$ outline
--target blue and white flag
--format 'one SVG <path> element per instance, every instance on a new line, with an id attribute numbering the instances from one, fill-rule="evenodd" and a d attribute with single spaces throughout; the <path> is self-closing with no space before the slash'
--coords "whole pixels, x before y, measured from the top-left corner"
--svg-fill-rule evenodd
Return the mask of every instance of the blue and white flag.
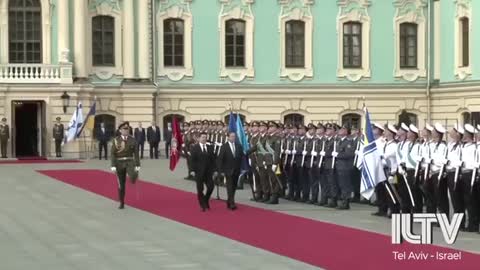
<path id="1" fill-rule="evenodd" d="M 363 129 L 365 133 L 363 139 L 363 153 L 361 166 L 361 188 L 360 192 L 365 199 L 370 199 L 374 192 L 376 185 L 386 180 L 386 176 L 382 166 L 381 160 L 381 156 L 377 147 L 374 136 L 369 114 L 367 108 L 364 108 L 365 112 L 365 118 L 364 125 Z"/>
<path id="2" fill-rule="evenodd" d="M 73 114 L 68 126 L 67 137 L 67 142 L 69 142 L 77 138 L 83 124 L 83 117 L 82 106 L 81 102 L 79 103 L 78 103 L 77 107 Z"/>

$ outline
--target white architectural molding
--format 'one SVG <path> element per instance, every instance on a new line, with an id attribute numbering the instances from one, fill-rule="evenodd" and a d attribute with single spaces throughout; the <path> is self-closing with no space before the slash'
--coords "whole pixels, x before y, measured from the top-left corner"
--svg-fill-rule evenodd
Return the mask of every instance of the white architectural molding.
<path id="1" fill-rule="evenodd" d="M 87 52 L 91 53 L 87 56 L 89 69 L 91 75 L 96 75 L 99 79 L 106 80 L 110 79 L 116 75 L 123 75 L 122 39 L 122 16 L 120 7 L 117 1 L 106 1 L 102 2 L 98 1 L 91 1 L 88 12 L 86 32 L 87 32 L 86 39 Z M 93 51 L 92 44 L 92 18 L 99 15 L 114 17 L 114 27 L 115 25 L 114 34 L 115 66 L 93 66 L 93 61 L 91 52 Z M 100 2 L 95 6 L 94 2 Z"/>
<path id="2" fill-rule="evenodd" d="M 52 11 L 53 5 L 50 0 L 40 0 L 41 7 L 42 41 L 42 64 L 51 64 L 51 29 Z M 0 0 L 0 59 L 1 63 L 8 63 L 8 21 L 8 4 L 9 0 Z"/>
<path id="3" fill-rule="evenodd" d="M 253 78 L 254 76 L 254 55 L 253 51 L 254 41 L 254 16 L 250 6 L 254 3 L 254 0 L 220 0 L 221 6 L 221 10 L 219 16 L 219 21 L 220 59 L 220 77 L 224 78 L 226 77 L 235 82 L 243 81 L 246 77 Z M 231 19 L 237 19 L 245 21 L 245 51 L 244 55 L 245 67 L 226 67 L 225 42 L 226 22 Z"/>
<path id="4" fill-rule="evenodd" d="M 454 21 L 454 37 L 455 58 L 454 69 L 455 75 L 457 79 L 464 80 L 469 77 L 472 73 L 472 36 L 472 11 L 471 0 L 454 0 L 456 5 L 456 9 Z M 469 50 L 468 54 L 469 58 L 469 66 L 461 66 L 462 62 L 463 45 L 462 32 L 461 18 L 468 18 L 469 22 L 468 31 L 469 29 Z"/>
<path id="5" fill-rule="evenodd" d="M 337 3 L 339 7 L 339 11 L 337 17 L 337 30 L 338 50 L 337 77 L 342 78 L 347 78 L 348 80 L 353 82 L 361 80 L 363 78 L 371 78 L 370 61 L 370 43 L 371 23 L 371 19 L 368 13 L 368 8 L 371 4 L 371 0 L 338 0 Z M 348 22 L 357 22 L 361 23 L 361 68 L 345 68 L 343 64 L 343 25 Z"/>
<path id="6" fill-rule="evenodd" d="M 280 77 L 287 77 L 293 81 L 300 81 L 306 77 L 313 77 L 313 17 L 311 10 L 311 6 L 314 4 L 314 0 L 278 0 L 281 7 L 279 19 L 280 47 Z M 305 58 L 304 62 L 305 64 L 304 68 L 286 68 L 286 50 L 285 46 L 286 34 L 285 24 L 291 20 L 302 20 L 305 24 Z"/>
<path id="7" fill-rule="evenodd" d="M 158 47 L 157 49 L 158 53 L 158 57 L 157 61 L 158 65 L 158 70 L 157 75 L 161 77 L 166 77 L 173 81 L 179 81 L 186 77 L 193 77 L 192 50 L 192 39 L 193 17 L 190 8 L 191 0 L 184 0 L 178 1 L 174 4 L 170 3 L 175 1 L 167 0 L 161 0 L 156 16 L 157 25 L 156 27 L 157 31 L 156 35 Z M 164 21 L 171 18 L 182 19 L 184 23 L 184 67 L 165 67 L 164 62 L 164 45 L 163 40 L 164 30 Z"/>
<path id="8" fill-rule="evenodd" d="M 395 0 L 394 5 L 396 9 L 396 13 L 394 19 L 394 46 L 395 50 L 394 59 L 395 66 L 394 67 L 394 77 L 403 79 L 412 82 L 416 80 L 420 77 L 426 77 L 426 21 L 427 19 L 425 15 L 426 0 Z M 417 24 L 417 68 L 408 68 L 410 69 L 400 68 L 400 25 L 403 23 L 413 23 Z"/>

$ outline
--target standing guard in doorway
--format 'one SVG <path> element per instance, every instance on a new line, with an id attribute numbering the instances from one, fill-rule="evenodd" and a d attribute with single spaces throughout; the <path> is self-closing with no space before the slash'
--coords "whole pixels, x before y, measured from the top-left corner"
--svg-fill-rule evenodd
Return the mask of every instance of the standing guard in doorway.
<path id="1" fill-rule="evenodd" d="M 8 141 L 10 138 L 10 134 L 9 127 L 7 124 L 7 120 L 6 118 L 2 118 L 2 120 L 0 124 L 0 143 L 1 157 L 3 158 L 7 158 L 7 147 Z"/>
<path id="2" fill-rule="evenodd" d="M 56 157 L 62 157 L 62 148 L 61 150 L 62 143 L 64 139 L 64 125 L 60 122 L 61 118 L 57 116 L 56 121 L 58 121 L 54 124 L 53 131 L 53 138 L 55 142 L 55 147 Z"/>

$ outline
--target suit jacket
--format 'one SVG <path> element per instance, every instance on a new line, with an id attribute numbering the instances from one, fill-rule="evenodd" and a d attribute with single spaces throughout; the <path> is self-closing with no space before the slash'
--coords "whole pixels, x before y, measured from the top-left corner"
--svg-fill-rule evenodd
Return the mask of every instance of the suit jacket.
<path id="1" fill-rule="evenodd" d="M 239 175 L 241 168 L 241 164 L 244 154 L 242 150 L 242 146 L 235 142 L 235 157 L 233 154 L 228 141 L 221 146 L 219 154 L 217 158 L 217 168 L 219 172 L 223 173 L 228 176 L 232 176 Z"/>
<path id="2" fill-rule="evenodd" d="M 139 128 L 135 128 L 134 135 L 135 138 L 137 143 L 144 143 L 146 139 L 145 129 L 143 128 L 142 128 L 141 132 Z"/>
<path id="3" fill-rule="evenodd" d="M 168 129 L 167 127 L 164 131 L 164 141 L 168 143 L 170 143 L 170 142 L 172 138 L 172 131 L 168 130 Z"/>
<path id="4" fill-rule="evenodd" d="M 98 127 L 96 134 L 96 139 L 101 142 L 105 142 L 109 141 L 110 137 L 110 133 L 109 135 L 107 128 L 106 130 L 106 127 L 104 133 L 101 128 L 102 127 Z"/>
<path id="5" fill-rule="evenodd" d="M 161 138 L 161 135 L 160 130 L 158 126 L 154 126 L 156 127 L 156 130 L 153 129 L 151 125 L 147 130 L 147 141 L 150 143 L 159 143 Z"/>
<path id="6" fill-rule="evenodd" d="M 213 152 L 213 147 L 210 145 L 206 145 L 207 150 L 205 154 L 201 148 L 199 142 L 192 147 L 191 154 L 191 160 L 192 168 L 195 173 L 196 179 L 208 177 L 212 174 L 215 169 L 215 156 Z"/>

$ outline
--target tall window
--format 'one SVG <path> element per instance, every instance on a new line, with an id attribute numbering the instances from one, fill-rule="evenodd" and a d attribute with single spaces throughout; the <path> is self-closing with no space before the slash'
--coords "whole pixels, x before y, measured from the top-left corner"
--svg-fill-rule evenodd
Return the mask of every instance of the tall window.
<path id="1" fill-rule="evenodd" d="M 42 51 L 41 6 L 39 0 L 10 0 L 8 13 L 9 23 L 8 27 L 9 31 L 9 63 L 42 63 Z"/>
<path id="2" fill-rule="evenodd" d="M 345 124 L 352 128 L 360 128 L 360 123 L 361 117 L 359 114 L 351 113 L 350 114 L 346 114 L 342 116 L 342 125 L 346 125 Z"/>
<path id="3" fill-rule="evenodd" d="M 164 66 L 169 67 L 184 67 L 184 21 L 180 19 L 168 19 L 164 21 Z"/>
<path id="4" fill-rule="evenodd" d="M 93 44 L 92 48 L 93 60 L 93 66 L 115 66 L 114 33 L 115 29 L 114 22 L 114 18 L 110 16 L 96 16 L 92 18 L 92 40 Z"/>
<path id="5" fill-rule="evenodd" d="M 362 24 L 358 22 L 348 22 L 343 24 L 343 62 L 344 68 L 360 68 L 362 64 L 362 57 L 361 53 L 362 49 L 361 47 L 362 41 Z"/>
<path id="6" fill-rule="evenodd" d="M 304 116 L 300 114 L 298 114 L 292 113 L 294 114 L 289 114 L 284 116 L 284 123 L 286 124 L 290 124 L 295 125 L 304 124 Z"/>
<path id="7" fill-rule="evenodd" d="M 469 65 L 469 18 L 465 17 L 464 17 L 460 19 L 461 35 L 461 44 L 462 42 L 461 51 L 461 64 L 460 62 L 461 67 L 468 67 Z"/>
<path id="8" fill-rule="evenodd" d="M 303 21 L 294 20 L 286 22 L 286 56 L 286 67 L 301 68 L 305 68 L 305 24 Z"/>
<path id="9" fill-rule="evenodd" d="M 227 20 L 226 23 L 226 29 L 225 36 L 226 34 L 225 43 L 225 47 L 226 51 L 225 53 L 226 61 L 225 63 L 226 67 L 245 67 L 245 21 L 241 20 Z"/>
<path id="10" fill-rule="evenodd" d="M 418 47 L 417 40 L 417 24 L 413 23 L 401 23 L 400 26 L 400 68 L 417 68 L 417 45 Z"/>

